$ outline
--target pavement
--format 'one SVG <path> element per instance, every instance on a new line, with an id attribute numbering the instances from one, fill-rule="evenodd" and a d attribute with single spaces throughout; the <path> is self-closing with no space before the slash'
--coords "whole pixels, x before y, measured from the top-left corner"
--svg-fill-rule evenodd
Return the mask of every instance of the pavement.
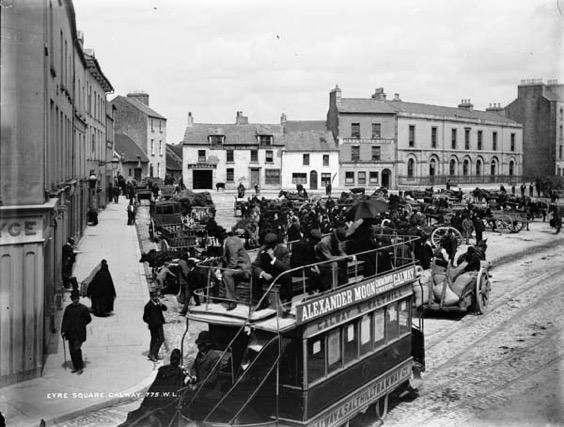
<path id="1" fill-rule="evenodd" d="M 139 263 L 140 248 L 135 226 L 127 226 L 126 199 L 122 197 L 118 204 L 110 203 L 99 215 L 99 225 L 87 227 L 77 249 L 79 253 L 74 268 L 74 274 L 79 282 L 88 276 L 92 270 L 102 259 L 106 259 L 116 288 L 117 296 L 113 315 L 103 318 L 92 316 L 92 321 L 87 328 L 87 339 L 82 348 L 85 367 L 82 375 L 73 374 L 68 347 L 64 348 L 58 331 L 52 336 L 47 357 L 41 377 L 0 389 L 0 409 L 4 415 L 8 426 L 39 426 L 43 420 L 46 426 L 57 424 L 96 409 L 141 396 L 153 381 L 159 365 L 147 360 L 150 334 L 142 319 L 143 309 L 148 299 L 148 285 L 143 264 Z M 70 292 L 65 292 L 63 306 L 70 304 Z M 59 329 L 63 311 L 57 311 L 57 326 Z M 82 297 L 80 303 L 90 307 L 90 300 Z"/>

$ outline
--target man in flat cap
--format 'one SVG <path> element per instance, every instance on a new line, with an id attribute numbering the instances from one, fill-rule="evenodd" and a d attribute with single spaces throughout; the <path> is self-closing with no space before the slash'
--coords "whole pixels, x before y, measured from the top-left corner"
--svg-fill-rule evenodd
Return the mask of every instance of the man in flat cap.
<path id="1" fill-rule="evenodd" d="M 320 272 L 317 266 L 311 266 L 311 264 L 315 264 L 317 260 L 315 253 L 315 247 L 322 238 L 322 232 L 318 229 L 312 229 L 306 236 L 292 245 L 292 250 L 290 264 L 291 268 L 303 267 L 305 268 L 295 270 L 292 274 L 297 277 L 301 277 L 304 276 L 308 278 L 308 291 L 318 290 L 323 292 L 324 286 L 321 279 Z"/>
<path id="2" fill-rule="evenodd" d="M 79 302 L 80 297 L 78 290 L 72 290 L 71 295 L 72 303 L 66 307 L 64 312 L 61 329 L 61 334 L 64 340 L 69 341 L 69 347 L 73 368 L 72 372 L 82 374 L 84 366 L 82 355 L 81 346 L 86 340 L 86 327 L 91 321 L 91 316 L 87 307 Z"/>
<path id="3" fill-rule="evenodd" d="M 220 288 L 220 297 L 225 299 L 225 308 L 229 311 L 235 309 L 237 305 L 236 300 L 236 287 L 238 283 L 249 280 L 251 272 L 251 263 L 250 258 L 244 246 L 242 237 L 233 236 L 229 236 L 226 230 L 221 226 L 218 237 L 223 246 L 222 265 L 223 269 L 221 271 L 222 282 L 224 290 Z"/>
<path id="4" fill-rule="evenodd" d="M 334 229 L 331 233 L 322 238 L 315 248 L 315 253 L 318 261 L 324 261 L 337 260 L 338 278 L 338 285 L 343 285 L 348 283 L 348 258 L 342 258 L 348 256 L 344 249 L 346 237 L 346 231 L 345 227 L 339 227 Z M 331 283 L 331 263 L 326 263 L 320 266 L 324 283 Z"/>
<path id="5" fill-rule="evenodd" d="M 268 287 L 276 277 L 290 269 L 290 253 L 287 247 L 279 242 L 278 236 L 274 233 L 267 233 L 264 238 L 263 245 L 260 247 L 256 258 L 252 265 L 253 283 L 253 298 L 258 302 L 263 296 L 264 291 L 262 287 Z M 290 274 L 283 274 L 278 280 L 280 287 L 280 297 L 286 309 L 289 309 L 288 303 L 291 303 L 292 295 L 292 279 Z M 259 309 L 267 308 L 269 304 L 265 297 Z"/>

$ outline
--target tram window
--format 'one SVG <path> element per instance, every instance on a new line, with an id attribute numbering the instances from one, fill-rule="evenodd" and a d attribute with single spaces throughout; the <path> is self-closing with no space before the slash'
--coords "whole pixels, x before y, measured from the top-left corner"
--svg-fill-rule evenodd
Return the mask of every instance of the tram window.
<path id="1" fill-rule="evenodd" d="M 344 338 L 344 363 L 346 364 L 354 360 L 358 360 L 358 346 L 359 342 L 358 335 L 358 323 L 356 322 L 348 324 L 343 328 Z"/>
<path id="2" fill-rule="evenodd" d="M 320 378 L 324 377 L 325 373 L 325 337 L 326 336 L 322 335 L 310 340 L 308 343 L 308 355 L 307 362 L 308 382 L 310 383 Z"/>
<path id="3" fill-rule="evenodd" d="M 386 335 L 387 342 L 395 339 L 399 337 L 399 333 L 398 310 L 398 305 L 399 304 L 395 303 L 390 305 L 386 308 Z"/>
<path id="4" fill-rule="evenodd" d="M 399 301 L 399 332 L 400 336 L 410 332 L 410 314 L 409 305 L 407 300 Z"/>
<path id="5" fill-rule="evenodd" d="M 328 373 L 332 372 L 342 367 L 342 359 L 341 336 L 341 328 L 337 328 L 336 330 L 330 332 L 327 336 L 327 369 Z"/>
<path id="6" fill-rule="evenodd" d="M 363 355 L 367 353 L 371 350 L 371 344 L 372 339 L 371 328 L 371 319 L 369 315 L 364 315 L 360 322 L 360 355 Z"/>
<path id="7" fill-rule="evenodd" d="M 383 309 L 375 312 L 373 317 L 374 331 L 374 348 L 376 349 L 385 343 L 385 313 Z"/>

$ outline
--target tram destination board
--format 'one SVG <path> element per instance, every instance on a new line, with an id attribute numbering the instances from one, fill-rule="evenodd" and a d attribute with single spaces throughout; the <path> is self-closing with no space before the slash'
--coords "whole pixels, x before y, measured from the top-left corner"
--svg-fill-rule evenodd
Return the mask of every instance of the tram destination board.
<path id="1" fill-rule="evenodd" d="M 367 300 L 411 282 L 417 279 L 416 271 L 414 265 L 410 267 L 374 278 L 366 281 L 336 289 L 335 291 L 315 299 L 309 300 L 296 306 L 296 310 L 297 324 L 302 324 L 326 315 Z"/>

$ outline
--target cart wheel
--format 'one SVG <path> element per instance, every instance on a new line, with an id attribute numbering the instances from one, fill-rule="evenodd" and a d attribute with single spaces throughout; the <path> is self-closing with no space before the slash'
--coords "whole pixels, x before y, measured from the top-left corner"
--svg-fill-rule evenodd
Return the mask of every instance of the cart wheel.
<path id="1" fill-rule="evenodd" d="M 457 241 L 457 247 L 461 245 L 463 241 L 463 236 L 456 228 L 447 226 L 442 226 L 444 227 L 439 227 L 434 230 L 431 235 L 431 240 L 434 245 L 439 246 L 442 239 L 449 229 L 451 229 Z"/>
<path id="2" fill-rule="evenodd" d="M 514 232 L 518 233 L 519 232 L 524 228 L 524 223 L 521 221 L 514 221 L 513 224 L 513 228 Z"/>
<path id="3" fill-rule="evenodd" d="M 482 222 L 483 224 L 485 229 L 491 229 L 492 227 L 492 225 L 491 220 L 484 218 L 482 218 Z"/>
<path id="4" fill-rule="evenodd" d="M 497 219 L 496 220 L 496 231 L 498 231 L 501 233 L 509 233 L 511 232 L 513 228 L 511 219 L 508 217 L 504 216 Z"/>
<path id="5" fill-rule="evenodd" d="M 474 311 L 480 314 L 484 314 L 486 312 L 489 301 L 489 296 L 491 288 L 491 284 L 489 278 L 487 270 L 483 269 L 479 272 L 476 282 L 475 293 L 474 297 L 475 301 L 474 306 Z"/>

